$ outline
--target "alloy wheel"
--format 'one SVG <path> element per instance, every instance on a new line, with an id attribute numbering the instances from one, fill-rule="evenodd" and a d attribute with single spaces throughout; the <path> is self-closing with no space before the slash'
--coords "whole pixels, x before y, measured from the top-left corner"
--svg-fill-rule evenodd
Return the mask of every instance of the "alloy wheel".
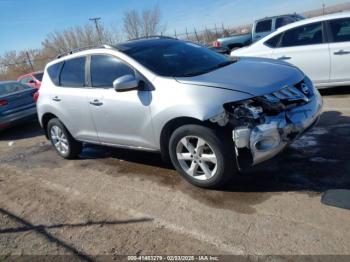
<path id="1" fill-rule="evenodd" d="M 61 129 L 61 128 L 55 125 L 56 126 L 52 126 L 51 131 L 50 129 L 51 139 L 55 147 L 58 151 L 60 154 L 64 155 L 68 153 L 69 149 L 69 144 L 66 136 L 62 130 Z"/>
<path id="2" fill-rule="evenodd" d="M 195 179 L 203 181 L 211 179 L 215 174 L 217 170 L 217 157 L 214 151 L 211 147 L 208 142 L 201 138 L 196 136 L 186 136 L 179 141 L 176 148 L 176 155 L 181 167 L 187 174 Z"/>

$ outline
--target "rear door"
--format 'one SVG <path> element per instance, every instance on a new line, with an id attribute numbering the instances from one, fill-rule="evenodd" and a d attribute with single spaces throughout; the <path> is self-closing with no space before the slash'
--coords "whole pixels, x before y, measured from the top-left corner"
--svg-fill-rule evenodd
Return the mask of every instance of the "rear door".
<path id="1" fill-rule="evenodd" d="M 326 40 L 324 30 L 323 22 L 318 22 L 316 23 L 308 24 L 287 30 L 281 36 L 280 42 L 273 52 L 272 58 L 288 62 L 298 67 L 316 83 L 328 83 L 330 76 L 330 62 L 329 45 Z"/>
<path id="2" fill-rule="evenodd" d="M 59 113 L 60 120 L 63 122 L 75 139 L 91 142 L 98 142 L 97 134 L 89 109 L 89 105 L 87 99 L 86 70 L 85 71 L 86 61 L 86 57 L 83 56 L 67 60 L 61 63 L 55 64 L 51 68 L 47 68 L 52 79 L 57 85 L 53 87 L 50 93 L 51 103 Z M 58 70 L 60 73 L 56 79 L 56 76 Z"/>
<path id="3" fill-rule="evenodd" d="M 339 83 L 344 82 L 348 83 L 350 80 L 350 18 L 340 19 L 332 20 L 328 22 L 330 35 L 330 45 L 331 67 L 331 71 L 330 82 L 335 83 Z"/>

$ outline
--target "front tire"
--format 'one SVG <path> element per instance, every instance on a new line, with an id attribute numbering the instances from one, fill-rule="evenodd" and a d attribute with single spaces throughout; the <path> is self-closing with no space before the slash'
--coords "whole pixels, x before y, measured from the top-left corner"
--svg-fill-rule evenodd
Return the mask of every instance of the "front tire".
<path id="1" fill-rule="evenodd" d="M 50 120 L 47 126 L 47 133 L 52 144 L 58 154 L 62 157 L 66 159 L 75 159 L 78 157 L 82 150 L 82 144 L 74 139 L 72 136 L 63 124 L 56 118 Z"/>
<path id="2" fill-rule="evenodd" d="M 223 132 L 199 125 L 186 125 L 175 130 L 170 139 L 169 144 L 169 152 L 172 163 L 177 170 L 187 181 L 196 186 L 206 188 L 216 188 L 221 186 L 227 182 L 233 175 L 235 171 L 235 160 L 232 140 Z"/>

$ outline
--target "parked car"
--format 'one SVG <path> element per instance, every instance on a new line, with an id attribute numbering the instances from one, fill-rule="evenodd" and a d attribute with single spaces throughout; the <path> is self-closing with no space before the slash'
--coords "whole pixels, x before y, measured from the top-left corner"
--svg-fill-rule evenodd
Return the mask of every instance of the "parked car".
<path id="1" fill-rule="evenodd" d="M 235 35 L 228 37 L 220 38 L 213 43 L 214 47 L 226 50 L 227 54 L 234 50 L 247 46 L 266 36 L 283 26 L 306 18 L 302 16 L 297 14 L 286 14 L 288 15 L 283 15 L 271 17 L 268 17 L 261 19 L 255 21 L 252 27 L 252 32 L 247 34 L 241 34 Z"/>
<path id="2" fill-rule="evenodd" d="M 224 183 L 240 168 L 247 168 L 271 158 L 280 152 L 307 129 L 316 123 L 321 111 L 322 101 L 319 93 L 305 74 L 295 67 L 283 62 L 259 58 L 235 59 L 219 54 L 199 45 L 170 38 L 160 37 L 131 41 L 110 47 L 91 49 L 76 52 L 62 57 L 48 64 L 45 70 L 37 104 L 39 121 L 58 154 L 67 159 L 76 158 L 82 151 L 82 142 L 149 151 L 159 151 L 165 159 L 169 159 L 184 178 L 195 185 L 202 187 L 216 187 Z"/>
<path id="3" fill-rule="evenodd" d="M 18 77 L 17 81 L 21 82 L 22 83 L 30 86 L 34 88 L 39 89 L 40 88 L 43 76 L 43 72 L 42 71 L 31 73 Z"/>
<path id="4" fill-rule="evenodd" d="M 13 81 L 14 82 L 0 82 L 0 131 L 12 125 L 24 122 L 29 120 L 36 119 L 37 115 L 36 106 L 34 99 L 35 94 L 37 90 L 30 87 L 21 83 Z"/>
<path id="5" fill-rule="evenodd" d="M 274 33 L 262 39 L 249 47 L 233 51 L 230 56 L 244 56 L 263 57 L 286 61 L 298 67 L 308 75 L 314 83 L 316 87 L 321 88 L 337 86 L 346 86 L 350 85 L 350 12 L 346 12 L 313 18 L 301 21 L 281 28 Z"/>

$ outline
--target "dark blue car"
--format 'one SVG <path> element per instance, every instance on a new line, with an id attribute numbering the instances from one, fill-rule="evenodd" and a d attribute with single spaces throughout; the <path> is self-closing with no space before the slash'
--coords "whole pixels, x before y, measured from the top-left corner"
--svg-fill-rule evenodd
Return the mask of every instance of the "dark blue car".
<path id="1" fill-rule="evenodd" d="M 34 99 L 34 95 L 38 90 L 31 87 L 18 82 L 12 82 L 0 82 L 0 130 L 1 130 L 12 125 L 20 123 L 34 119 L 37 117 L 36 104 Z"/>

